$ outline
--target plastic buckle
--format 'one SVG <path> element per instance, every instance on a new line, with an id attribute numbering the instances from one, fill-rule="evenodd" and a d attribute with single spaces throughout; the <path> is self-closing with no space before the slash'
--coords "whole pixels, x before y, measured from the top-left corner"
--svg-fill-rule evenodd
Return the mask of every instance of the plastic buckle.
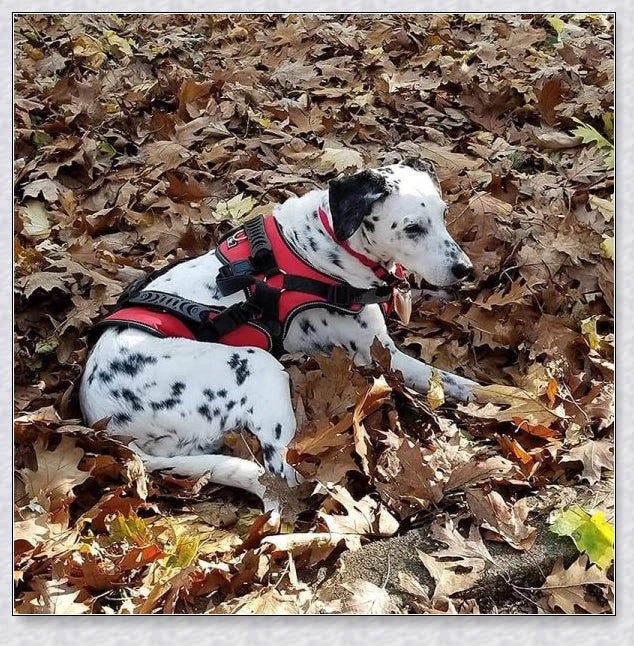
<path id="1" fill-rule="evenodd" d="M 244 259 L 238 261 L 232 262 L 222 266 L 219 270 L 218 275 L 222 278 L 228 278 L 245 275 L 252 273 L 253 269 L 250 259 Z"/>

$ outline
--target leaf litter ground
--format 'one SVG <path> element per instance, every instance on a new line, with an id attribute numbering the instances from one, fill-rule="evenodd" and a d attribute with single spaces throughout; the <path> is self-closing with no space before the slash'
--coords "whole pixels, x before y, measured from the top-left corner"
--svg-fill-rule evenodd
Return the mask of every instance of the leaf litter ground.
<path id="1" fill-rule="evenodd" d="M 22 15 L 15 18 L 15 464 L 15 608 L 18 613 L 132 613 L 479 612 L 469 591 L 490 562 L 486 542 L 498 540 L 528 553 L 535 539 L 534 520 L 579 508 L 613 522 L 613 309 L 614 293 L 613 116 L 613 26 L 611 17 L 591 13 L 554 17 L 423 15 L 407 16 Z M 205 481 L 147 474 L 124 440 L 81 425 L 75 387 L 88 351 L 87 331 L 128 282 L 169 261 L 208 250 L 236 222 L 325 183 L 339 173 L 393 162 L 408 157 L 429 158 L 436 166 L 447 204 L 449 229 L 474 261 L 477 279 L 462 290 L 418 299 L 407 327 L 391 321 L 392 335 L 415 357 L 482 382 L 477 401 L 466 405 L 445 404 L 436 384 L 429 399 L 405 388 L 381 347 L 374 348 L 375 366 L 357 370 L 340 351 L 329 357 L 287 357 L 299 430 L 288 454 L 308 483 L 292 493 L 270 478 L 285 503 L 281 527 L 260 512 L 255 500 Z M 340 552 L 431 522 L 438 551 L 419 555 L 437 585 L 428 591 L 404 571 L 398 575 L 411 602 L 402 608 L 384 589 L 358 581 L 347 600 L 325 598 L 305 575 L 324 564 L 333 567 Z M 541 590 L 513 590 L 532 612 L 611 612 L 613 600 L 611 570 L 588 563 L 585 553 L 573 565 L 557 564 Z M 261 456 L 257 442 L 244 431 L 228 435 L 225 450 L 254 460 Z"/>

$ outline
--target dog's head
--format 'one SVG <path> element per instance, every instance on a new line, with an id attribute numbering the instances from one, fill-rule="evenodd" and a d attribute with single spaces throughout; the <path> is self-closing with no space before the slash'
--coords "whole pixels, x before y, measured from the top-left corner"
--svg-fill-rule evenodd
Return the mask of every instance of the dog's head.
<path id="1" fill-rule="evenodd" d="M 371 170 L 366 170 L 331 182 L 329 186 L 329 203 L 335 235 L 339 241 L 348 240 L 354 236 L 362 246 L 383 262 L 395 262 L 422 277 L 426 282 L 439 287 L 451 285 L 469 276 L 472 270 L 472 264 L 467 256 L 448 233 L 445 222 L 446 206 L 441 197 L 433 168 L 425 162 L 408 162 Z"/>

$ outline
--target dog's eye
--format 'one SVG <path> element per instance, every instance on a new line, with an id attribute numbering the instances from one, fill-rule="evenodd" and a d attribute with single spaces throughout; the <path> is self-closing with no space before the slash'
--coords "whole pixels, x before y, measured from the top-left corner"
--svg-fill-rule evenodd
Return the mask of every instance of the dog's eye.
<path id="1" fill-rule="evenodd" d="M 418 223 L 414 223 L 407 225 L 404 229 L 405 234 L 409 237 L 415 238 L 423 236 L 427 234 L 427 229 L 422 225 Z"/>

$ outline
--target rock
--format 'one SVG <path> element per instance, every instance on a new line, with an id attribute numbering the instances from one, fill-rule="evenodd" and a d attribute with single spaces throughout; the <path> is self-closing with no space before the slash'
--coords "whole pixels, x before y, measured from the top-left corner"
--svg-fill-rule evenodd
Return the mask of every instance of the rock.
<path id="1" fill-rule="evenodd" d="M 386 590 L 400 600 L 402 605 L 406 605 L 410 597 L 399 584 L 398 573 L 404 572 L 414 577 L 431 597 L 435 586 L 433 579 L 416 554 L 418 550 L 429 553 L 443 547 L 430 537 L 429 526 L 392 538 L 374 541 L 353 552 L 347 552 L 342 555 L 336 572 L 320 585 L 320 594 L 329 598 L 346 598 L 349 593 L 342 585 L 351 586 L 358 579 L 368 581 L 378 586 L 385 586 Z M 577 557 L 578 552 L 572 540 L 552 534 L 545 523 L 541 521 L 533 523 L 537 530 L 537 537 L 531 549 L 526 551 L 515 550 L 505 543 L 487 541 L 486 546 L 497 563 L 487 569 L 474 587 L 454 595 L 458 598 L 477 600 L 483 613 L 495 606 L 505 606 L 511 601 L 518 601 L 513 586 L 534 587 L 541 586 L 558 558 L 562 557 L 567 567 Z"/>

